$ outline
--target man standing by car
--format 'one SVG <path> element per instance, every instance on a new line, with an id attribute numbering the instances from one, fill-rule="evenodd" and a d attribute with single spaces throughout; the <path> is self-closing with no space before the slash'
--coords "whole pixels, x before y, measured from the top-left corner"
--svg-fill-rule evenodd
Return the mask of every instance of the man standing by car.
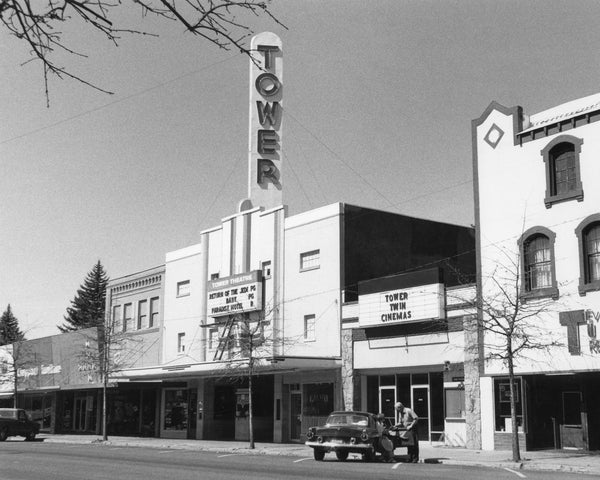
<path id="1" fill-rule="evenodd" d="M 398 413 L 398 422 L 395 427 L 405 428 L 409 436 L 412 437 L 413 445 L 407 447 L 408 461 L 412 463 L 418 463 L 419 459 L 418 429 L 417 425 L 418 417 L 413 410 L 404 406 L 400 401 L 395 404 L 395 409 Z"/>

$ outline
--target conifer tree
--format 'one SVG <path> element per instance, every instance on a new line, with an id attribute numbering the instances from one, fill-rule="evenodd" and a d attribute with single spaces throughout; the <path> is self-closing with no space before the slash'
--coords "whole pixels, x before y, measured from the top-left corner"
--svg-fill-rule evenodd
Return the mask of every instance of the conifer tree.
<path id="1" fill-rule="evenodd" d="M 67 313 L 64 317 L 65 323 L 57 326 L 62 333 L 68 332 L 96 326 L 102 326 L 104 323 L 106 288 L 109 279 L 99 259 L 98 261 L 88 274 L 71 303 L 71 307 L 67 308 Z"/>
<path id="2" fill-rule="evenodd" d="M 9 303 L 6 309 L 0 318 L 0 345 L 8 345 L 25 339 L 24 333 L 20 330 L 17 319 L 12 312 L 10 304 Z"/>

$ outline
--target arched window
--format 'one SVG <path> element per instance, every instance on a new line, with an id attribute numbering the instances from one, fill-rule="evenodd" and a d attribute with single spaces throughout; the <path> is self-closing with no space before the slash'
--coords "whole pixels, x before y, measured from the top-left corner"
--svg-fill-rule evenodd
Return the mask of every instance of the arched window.
<path id="1" fill-rule="evenodd" d="M 554 246 L 555 234 L 548 229 L 541 227 L 533 227 L 526 231 L 519 241 L 520 250 L 522 261 L 522 295 L 525 297 L 541 297 L 550 296 L 554 298 L 558 297 L 558 289 L 556 284 L 554 258 Z"/>
<path id="2" fill-rule="evenodd" d="M 547 145 L 541 152 L 544 159 L 546 171 L 546 189 L 545 204 L 548 209 L 555 203 L 575 199 L 579 201 L 583 201 L 583 191 L 580 176 L 580 172 L 579 157 L 583 140 L 569 135 L 563 135 L 556 138 Z"/>
<path id="3" fill-rule="evenodd" d="M 550 241 L 548 237 L 540 234 L 529 238 L 524 245 L 524 257 L 525 279 L 526 290 L 531 291 L 543 289 L 551 286 L 552 282 L 551 277 L 551 266 Z"/>
<path id="4" fill-rule="evenodd" d="M 587 280 L 590 282 L 600 281 L 600 224 L 594 224 L 584 234 L 584 239 L 585 259 L 587 270 Z"/>
<path id="5" fill-rule="evenodd" d="M 594 214 L 583 220 L 575 230 L 579 242 L 580 272 L 579 293 L 585 295 L 587 291 L 600 290 L 600 214 Z"/>

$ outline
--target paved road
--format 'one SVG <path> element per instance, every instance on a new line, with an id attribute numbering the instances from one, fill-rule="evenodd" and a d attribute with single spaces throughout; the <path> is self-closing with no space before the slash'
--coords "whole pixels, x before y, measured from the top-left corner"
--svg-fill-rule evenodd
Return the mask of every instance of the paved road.
<path id="1" fill-rule="evenodd" d="M 545 472 L 520 472 L 498 469 L 432 464 L 404 464 L 365 463 L 356 458 L 351 458 L 345 462 L 338 462 L 333 454 L 328 454 L 323 462 L 317 462 L 310 458 L 279 456 L 224 454 L 166 449 L 151 449 L 94 445 L 53 444 L 37 442 L 8 441 L 0 444 L 0 480 L 82 480 L 162 480 L 166 479 L 187 480 L 219 480 L 232 479 L 255 480 L 306 479 L 361 480 L 370 478 L 377 479 L 407 479 L 482 480 L 517 480 L 521 478 L 541 480 L 591 478 L 585 475 Z"/>

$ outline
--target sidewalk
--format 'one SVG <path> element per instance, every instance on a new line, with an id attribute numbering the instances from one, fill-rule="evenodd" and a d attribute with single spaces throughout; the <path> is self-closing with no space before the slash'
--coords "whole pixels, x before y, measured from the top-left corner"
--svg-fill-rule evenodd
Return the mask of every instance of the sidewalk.
<path id="1" fill-rule="evenodd" d="M 522 462 L 516 463 L 511 461 L 511 451 L 490 451 L 472 450 L 434 445 L 427 442 L 420 442 L 420 462 L 459 465 L 484 466 L 495 468 L 509 468 L 515 470 L 559 471 L 600 476 L 600 452 L 560 451 L 552 450 L 528 452 L 521 452 Z M 248 448 L 248 442 L 201 440 L 188 440 L 110 436 L 107 444 L 113 446 L 124 446 L 163 449 L 172 449 L 205 451 L 219 453 L 232 453 L 266 455 L 281 455 L 301 457 L 312 457 L 312 449 L 301 444 L 256 443 L 254 451 Z M 47 443 L 67 443 L 104 445 L 99 435 L 61 435 L 41 434 L 37 437 Z M 405 453 L 404 449 L 396 449 L 396 459 L 402 460 Z"/>

